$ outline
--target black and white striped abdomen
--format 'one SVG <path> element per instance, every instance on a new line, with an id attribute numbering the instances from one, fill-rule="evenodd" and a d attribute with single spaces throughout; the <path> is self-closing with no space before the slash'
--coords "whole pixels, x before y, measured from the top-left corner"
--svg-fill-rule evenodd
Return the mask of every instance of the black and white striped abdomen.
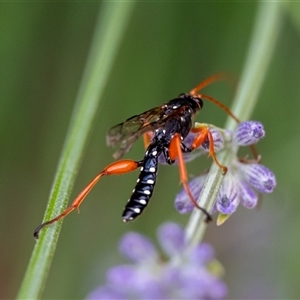
<path id="1" fill-rule="evenodd" d="M 131 221 L 141 214 L 144 209 L 147 205 L 152 195 L 156 180 L 158 164 L 158 155 L 160 154 L 156 149 L 152 149 L 152 152 L 149 148 L 144 158 L 143 164 L 141 168 L 141 171 L 137 180 L 137 183 L 127 204 L 125 207 L 122 217 L 124 222 Z"/>

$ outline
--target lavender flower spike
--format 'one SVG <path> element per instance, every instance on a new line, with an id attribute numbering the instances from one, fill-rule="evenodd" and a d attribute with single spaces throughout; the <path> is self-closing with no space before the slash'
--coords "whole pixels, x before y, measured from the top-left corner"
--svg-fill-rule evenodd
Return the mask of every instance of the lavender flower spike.
<path id="1" fill-rule="evenodd" d="M 257 205 L 258 199 L 258 193 L 272 193 L 276 185 L 276 179 L 274 173 L 266 167 L 257 163 L 259 155 L 253 159 L 240 159 L 237 154 L 238 146 L 249 146 L 255 144 L 266 135 L 263 126 L 259 121 L 248 121 L 240 123 L 235 131 L 226 130 L 214 127 L 210 125 L 209 129 L 213 136 L 215 149 L 220 150 L 227 149 L 229 160 L 225 163 L 228 171 L 221 186 L 211 213 L 220 212 L 217 221 L 217 225 L 222 225 L 237 208 L 240 203 L 245 207 L 249 209 L 253 208 Z M 177 195 L 175 201 L 175 207 L 181 214 L 190 212 L 195 208 L 183 188 Z M 198 199 L 205 183 L 205 174 L 190 181 L 189 186 L 194 199 Z M 194 151 L 207 151 L 209 148 L 209 142 L 207 139 L 199 148 Z M 194 137 L 190 133 L 186 141 L 191 143 Z M 191 155 L 189 152 L 187 155 Z"/>
<path id="2" fill-rule="evenodd" d="M 260 140 L 265 136 L 265 133 L 263 125 L 260 122 L 256 121 L 247 121 L 239 124 L 233 135 L 233 140 L 237 145 L 242 146 L 248 146 L 256 143 Z"/>
<path id="3" fill-rule="evenodd" d="M 107 272 L 106 283 L 97 288 L 88 295 L 87 299 L 113 299 L 117 300 L 126 299 L 191 299 L 225 299 L 227 292 L 227 287 L 220 278 L 221 274 L 220 269 L 213 267 L 220 263 L 214 259 L 214 250 L 207 244 L 200 244 L 190 251 L 186 251 L 186 247 L 183 229 L 177 223 L 168 222 L 161 225 L 157 233 L 161 247 L 165 252 L 163 261 L 158 255 L 156 260 L 152 260 L 150 264 L 143 256 L 140 260 L 140 255 L 131 257 L 131 251 L 135 246 L 139 249 L 137 253 L 143 252 L 149 249 L 151 256 L 156 255 L 156 248 L 147 238 L 139 234 L 132 232 L 126 235 L 121 241 L 121 251 L 133 261 L 133 264 L 115 266 Z"/>

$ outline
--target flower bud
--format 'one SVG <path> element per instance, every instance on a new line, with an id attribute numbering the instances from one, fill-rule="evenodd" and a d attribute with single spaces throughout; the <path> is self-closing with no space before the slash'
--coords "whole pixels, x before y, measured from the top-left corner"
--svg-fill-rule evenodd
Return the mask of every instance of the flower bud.
<path id="1" fill-rule="evenodd" d="M 239 124 L 237 128 L 234 133 L 233 140 L 234 142 L 240 146 L 248 146 L 256 143 L 265 136 L 265 132 L 263 126 L 260 122 L 256 121 L 247 121 Z"/>

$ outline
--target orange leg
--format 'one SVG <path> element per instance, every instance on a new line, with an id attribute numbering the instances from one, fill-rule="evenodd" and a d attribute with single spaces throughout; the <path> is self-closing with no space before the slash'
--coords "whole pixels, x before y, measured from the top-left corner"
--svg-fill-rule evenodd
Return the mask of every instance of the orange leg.
<path id="1" fill-rule="evenodd" d="M 170 144 L 169 149 L 169 155 L 171 160 L 173 160 L 177 159 L 180 173 L 180 178 L 184 188 L 187 194 L 195 206 L 205 213 L 206 217 L 206 222 L 208 222 L 212 220 L 212 219 L 209 213 L 203 208 L 199 206 L 197 202 L 194 198 L 189 188 L 188 183 L 188 177 L 186 167 L 184 161 L 182 152 L 181 147 L 181 136 L 177 133 L 176 133 L 173 138 Z"/>
<path id="2" fill-rule="evenodd" d="M 54 223 L 63 218 L 76 209 L 79 210 L 79 207 L 85 198 L 95 185 L 101 178 L 103 176 L 114 175 L 118 175 L 133 171 L 137 169 L 140 165 L 140 163 L 132 160 L 120 160 L 109 165 L 94 178 L 80 193 L 75 199 L 69 207 L 67 208 L 60 214 L 54 218 L 40 225 L 34 230 L 34 236 L 37 240 L 39 236 L 39 231 L 45 226 Z"/>
<path id="3" fill-rule="evenodd" d="M 203 144 L 208 137 L 209 143 L 209 154 L 217 165 L 223 170 L 223 174 L 226 174 L 227 172 L 227 167 L 220 164 L 215 155 L 214 147 L 214 143 L 212 135 L 207 126 L 203 125 L 198 128 L 192 128 L 191 131 L 195 133 L 199 133 L 194 140 L 191 146 L 191 150 L 193 150 L 197 148 Z"/>

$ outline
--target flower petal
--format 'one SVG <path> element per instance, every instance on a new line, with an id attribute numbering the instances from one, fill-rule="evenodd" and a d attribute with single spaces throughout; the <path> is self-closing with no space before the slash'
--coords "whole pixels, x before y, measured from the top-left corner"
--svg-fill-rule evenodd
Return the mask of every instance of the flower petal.
<path id="1" fill-rule="evenodd" d="M 239 203 L 239 194 L 238 196 L 239 191 L 238 184 L 236 180 L 233 175 L 229 172 L 228 172 L 225 177 L 224 181 L 221 187 L 218 195 L 217 198 L 216 206 L 217 210 L 223 214 L 231 214 L 236 211 L 237 208 Z"/>
<path id="2" fill-rule="evenodd" d="M 157 233 L 159 242 L 165 253 L 171 256 L 181 251 L 184 247 L 184 232 L 182 228 L 182 227 L 175 223 L 171 222 L 167 222 L 160 226 Z"/>
<path id="3" fill-rule="evenodd" d="M 157 259 L 158 258 L 158 254 L 155 247 L 151 241 L 147 238 L 140 234 L 134 232 L 130 232 L 126 234 L 125 234 L 121 240 L 119 246 L 120 252 L 126 257 L 134 262 L 152 261 Z"/>
<path id="4" fill-rule="evenodd" d="M 245 208 L 251 209 L 255 207 L 257 203 L 258 199 L 258 197 L 254 190 L 245 182 L 244 181 L 240 181 L 239 184 L 239 190 L 241 202 Z"/>
<path id="5" fill-rule="evenodd" d="M 274 173 L 266 167 L 260 164 L 246 164 L 240 163 L 241 167 L 239 169 L 246 181 L 248 183 L 254 188 L 258 191 L 262 193 L 269 193 L 273 192 L 273 191 L 276 186 L 276 179 Z"/>
<path id="6" fill-rule="evenodd" d="M 192 202 L 190 198 L 187 194 L 184 188 L 183 188 L 176 196 L 174 204 L 177 211 L 182 214 L 189 213 L 195 208 L 195 206 Z M 202 175 L 197 177 L 196 177 L 192 180 L 188 184 L 193 197 L 196 201 L 198 199 L 204 183 L 206 175 Z"/>
<path id="7" fill-rule="evenodd" d="M 206 264 L 214 258 L 215 254 L 213 247 L 207 243 L 202 243 L 198 245 L 193 249 L 192 250 L 190 254 L 189 252 L 189 259 L 192 264 L 201 266 Z"/>
<path id="8" fill-rule="evenodd" d="M 131 286 L 133 284 L 134 284 L 137 272 L 135 268 L 133 266 L 129 265 L 120 265 L 115 267 L 114 267 L 109 270 L 106 275 L 108 282 L 115 286 L 118 286 L 121 290 Z"/>

